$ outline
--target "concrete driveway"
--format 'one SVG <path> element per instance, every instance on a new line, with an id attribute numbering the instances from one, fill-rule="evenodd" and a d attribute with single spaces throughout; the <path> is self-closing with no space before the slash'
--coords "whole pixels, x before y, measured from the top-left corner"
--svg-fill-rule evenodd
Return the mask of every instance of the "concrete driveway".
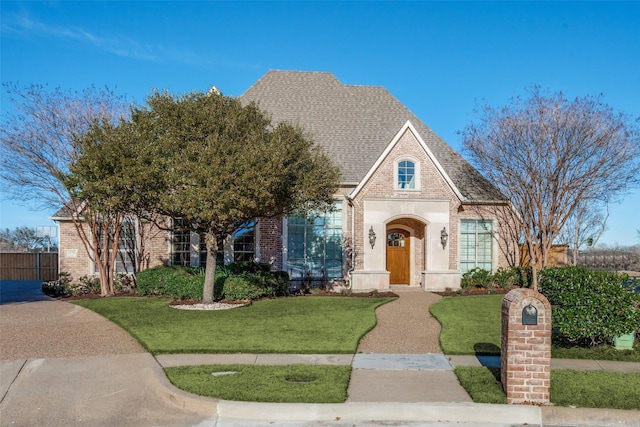
<path id="1" fill-rule="evenodd" d="M 182 393 L 169 384 L 156 360 L 125 331 L 96 313 L 74 305 L 49 298 L 42 294 L 39 282 L 11 282 L 1 281 L 0 289 L 0 426 L 194 426 L 215 414 L 215 405 L 210 400 L 180 399 Z M 191 402 L 194 406 L 185 408 Z"/>

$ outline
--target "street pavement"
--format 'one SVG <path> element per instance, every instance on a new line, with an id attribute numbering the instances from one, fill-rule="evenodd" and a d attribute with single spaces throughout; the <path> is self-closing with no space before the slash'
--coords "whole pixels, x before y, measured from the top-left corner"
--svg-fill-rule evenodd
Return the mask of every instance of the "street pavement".
<path id="1" fill-rule="evenodd" d="M 150 355 L 135 345 L 122 346 L 117 343 L 105 347 L 105 341 L 119 341 L 128 335 L 118 328 L 111 331 L 117 338 L 109 340 L 104 336 L 95 337 L 100 329 L 114 327 L 112 323 L 92 312 L 67 303 L 49 299 L 40 293 L 38 283 L 9 283 L 2 281 L 0 287 L 0 345 L 11 349 L 0 354 L 13 354 L 14 341 L 10 336 L 17 332 L 36 337 L 30 347 L 19 350 L 33 353 L 19 358 L 3 356 L 0 362 L 0 426 L 251 426 L 360 426 L 475 426 L 484 427 L 519 426 L 640 426 L 640 411 L 628 411 L 576 408 L 475 404 L 456 381 L 453 366 L 496 364 L 496 359 L 482 359 L 471 356 L 447 356 L 436 354 L 276 355 Z M 293 363 L 346 364 L 353 366 L 348 402 L 344 404 L 277 404 L 224 401 L 192 395 L 172 386 L 164 374 L 163 367 L 184 365 L 226 363 L 287 364 Z M 92 329 L 75 338 L 75 343 L 50 334 L 40 335 L 31 325 L 31 318 L 38 329 L 43 329 L 42 316 L 55 319 L 54 323 L 92 322 Z M 552 360 L 552 368 L 601 369 L 625 372 L 640 372 L 640 363 Z M 51 342 L 65 341 L 70 356 L 44 357 Z M 98 346 L 102 354 L 93 354 Z"/>

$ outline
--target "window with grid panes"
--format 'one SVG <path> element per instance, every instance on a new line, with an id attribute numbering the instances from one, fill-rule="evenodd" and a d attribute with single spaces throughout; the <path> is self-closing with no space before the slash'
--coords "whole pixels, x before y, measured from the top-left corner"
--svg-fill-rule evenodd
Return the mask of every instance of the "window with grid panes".
<path id="1" fill-rule="evenodd" d="M 334 204 L 334 211 L 323 213 L 317 212 L 307 217 L 293 216 L 288 219 L 287 226 L 287 264 L 286 268 L 292 279 L 309 278 L 323 280 L 342 277 L 343 260 L 342 253 L 342 202 L 337 200 Z"/>
<path id="2" fill-rule="evenodd" d="M 120 231 L 118 245 L 118 251 L 114 268 L 116 273 L 135 273 L 136 242 L 135 225 L 133 221 L 129 219 L 125 219 L 122 224 Z M 98 229 L 99 239 L 102 243 L 104 240 L 104 228 L 101 224 Z M 112 254 L 111 245 L 113 234 L 113 229 L 111 229 L 108 242 L 105 243 L 109 246 L 109 254 Z M 99 272 L 98 266 L 94 264 L 94 271 L 95 273 Z"/>
<path id="3" fill-rule="evenodd" d="M 233 258 L 235 262 L 246 261 L 253 261 L 255 253 L 255 224 L 252 222 L 245 227 L 239 229 L 234 232 L 234 253 Z"/>
<path id="4" fill-rule="evenodd" d="M 404 160 L 399 162 L 397 167 L 398 177 L 398 189 L 415 189 L 415 166 L 414 162 L 408 160 Z"/>
<path id="5" fill-rule="evenodd" d="M 463 274 L 477 267 L 490 271 L 493 269 L 493 240 L 492 235 L 493 229 L 493 225 L 492 221 L 478 220 L 461 220 L 460 243 L 460 269 Z"/>
<path id="6" fill-rule="evenodd" d="M 185 266 L 191 266 L 190 253 L 191 242 L 190 235 L 190 231 L 183 228 L 185 224 L 184 220 L 177 218 L 179 219 L 173 219 L 172 223 L 173 227 L 172 232 L 172 250 L 171 259 L 172 265 Z"/>

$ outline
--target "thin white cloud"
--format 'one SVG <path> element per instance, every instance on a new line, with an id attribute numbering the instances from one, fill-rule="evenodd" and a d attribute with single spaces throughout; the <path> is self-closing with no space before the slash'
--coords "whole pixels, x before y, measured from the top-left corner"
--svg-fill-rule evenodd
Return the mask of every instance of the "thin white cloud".
<path id="1" fill-rule="evenodd" d="M 1 29 L 3 34 L 12 34 L 22 37 L 39 37 L 49 39 L 55 39 L 67 42 L 72 42 L 94 47 L 114 55 L 122 57 L 155 62 L 176 62 L 191 65 L 216 65 L 212 55 L 206 55 L 179 48 L 168 48 L 158 45 L 144 44 L 130 38 L 119 35 L 99 35 L 78 27 L 65 27 L 46 24 L 24 16 L 3 17 Z"/>

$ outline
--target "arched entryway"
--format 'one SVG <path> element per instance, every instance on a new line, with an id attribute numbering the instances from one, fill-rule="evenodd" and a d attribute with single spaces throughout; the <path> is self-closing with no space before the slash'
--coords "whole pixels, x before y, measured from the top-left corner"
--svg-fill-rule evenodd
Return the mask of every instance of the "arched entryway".
<path id="1" fill-rule="evenodd" d="M 421 273 L 424 269 L 426 264 L 424 243 L 425 239 L 426 223 L 414 218 L 397 218 L 387 223 L 386 229 L 387 233 L 386 238 L 386 270 L 390 273 L 389 282 L 390 285 L 402 285 L 419 286 L 421 283 Z"/>
<path id="2" fill-rule="evenodd" d="M 386 259 L 387 269 L 390 273 L 390 285 L 402 284 L 409 285 L 411 280 L 410 259 L 411 252 L 410 247 L 411 240 L 409 231 L 399 229 L 392 229 L 387 231 L 387 252 Z"/>

